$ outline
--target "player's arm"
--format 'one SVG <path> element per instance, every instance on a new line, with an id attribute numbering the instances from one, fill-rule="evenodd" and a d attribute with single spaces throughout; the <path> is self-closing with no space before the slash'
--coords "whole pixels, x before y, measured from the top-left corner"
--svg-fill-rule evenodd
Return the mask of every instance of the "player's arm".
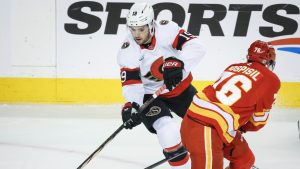
<path id="1" fill-rule="evenodd" d="M 262 112 L 257 112 L 253 113 L 251 118 L 250 119 L 245 125 L 241 126 L 240 131 L 245 132 L 243 133 L 250 131 L 257 131 L 264 127 L 267 122 L 267 121 L 269 117 L 269 111 L 264 111 Z"/>
<path id="2" fill-rule="evenodd" d="M 203 46 L 197 37 L 189 33 L 183 29 L 179 27 L 176 23 L 172 22 L 168 23 L 169 24 L 164 25 L 168 31 L 168 35 L 165 40 L 171 43 L 172 48 L 178 51 L 176 56 L 168 56 L 164 58 L 164 63 L 163 67 L 164 71 L 163 75 L 164 79 L 164 82 L 169 90 L 171 90 L 175 87 L 184 79 L 188 76 L 193 67 L 198 64 L 205 53 L 204 47 Z"/>
<path id="3" fill-rule="evenodd" d="M 120 68 L 120 77 L 122 85 L 122 94 L 126 101 L 127 102 L 137 102 L 138 104 L 142 104 L 143 102 L 144 88 L 141 80 L 139 64 L 139 56 L 140 54 L 139 49 L 130 38 L 126 38 L 126 39 L 123 44 L 117 55 L 117 62 Z"/>
<path id="4" fill-rule="evenodd" d="M 205 48 L 198 36 L 193 35 L 181 28 L 178 28 L 178 31 L 173 41 L 172 46 L 175 49 L 179 51 L 179 56 L 176 57 L 180 60 L 183 61 L 184 65 L 184 71 L 185 71 L 189 73 L 196 65 L 198 65 L 201 60 L 204 56 L 206 52 Z"/>
<path id="5" fill-rule="evenodd" d="M 140 75 L 140 69 L 138 68 L 130 68 L 122 67 L 120 71 L 121 82 L 122 84 L 122 94 L 126 101 L 129 102 L 135 102 L 139 104 L 142 104 L 143 101 L 142 101 L 144 93 L 144 91 Z"/>
<path id="6" fill-rule="evenodd" d="M 120 75 L 122 86 L 122 94 L 126 101 L 122 109 L 122 119 L 125 125 L 124 125 L 126 129 L 131 129 L 141 123 L 139 116 L 136 111 L 140 108 L 139 107 L 143 102 L 144 89 L 143 86 L 141 79 L 139 66 L 138 57 L 139 52 L 132 46 L 132 48 L 129 43 L 130 42 L 125 42 L 119 52 L 117 57 L 118 63 L 120 67 Z"/>
<path id="7" fill-rule="evenodd" d="M 258 102 L 256 106 L 258 111 L 253 113 L 249 121 L 239 129 L 244 132 L 251 131 L 257 131 L 264 127 L 266 124 L 269 117 L 270 112 L 275 101 L 275 98 L 276 94 L 269 92 L 271 90 L 266 91 L 267 88 L 265 90 L 266 92 L 262 95 L 262 97 Z"/>
<path id="8" fill-rule="evenodd" d="M 262 89 L 263 87 L 264 94 L 263 92 L 261 100 L 259 100 L 257 106 L 259 110 L 263 110 L 260 112 L 256 112 L 252 114 L 252 116 L 248 122 L 239 129 L 244 132 L 251 131 L 257 131 L 264 127 L 266 124 L 269 117 L 269 114 L 271 110 L 273 105 L 275 104 L 277 93 L 280 87 L 280 82 L 278 78 L 277 77 L 275 78 L 267 81 L 269 82 L 265 83 L 270 85 L 266 86 L 261 86 Z"/>
<path id="9" fill-rule="evenodd" d="M 130 68 L 122 67 L 120 73 L 122 85 L 122 94 L 124 97 L 126 101 L 122 109 L 122 118 L 124 125 L 126 129 L 131 129 L 141 123 L 141 120 L 139 114 L 137 114 L 139 108 L 142 103 L 143 95 L 144 95 L 144 91 L 140 75 L 140 71 L 139 68 Z"/>

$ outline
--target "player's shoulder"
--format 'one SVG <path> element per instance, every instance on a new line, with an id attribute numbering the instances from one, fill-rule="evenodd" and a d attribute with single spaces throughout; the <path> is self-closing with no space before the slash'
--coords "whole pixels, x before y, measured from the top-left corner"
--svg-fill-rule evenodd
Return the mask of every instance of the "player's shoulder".
<path id="1" fill-rule="evenodd" d="M 158 21 L 159 25 L 164 26 L 177 26 L 179 25 L 175 22 L 171 20 L 162 20 Z"/>
<path id="2" fill-rule="evenodd" d="M 269 74 L 271 75 L 269 75 L 272 80 L 274 84 L 275 85 L 280 87 L 280 84 L 281 82 L 279 78 L 273 71 L 269 70 Z"/>
<path id="3" fill-rule="evenodd" d="M 119 49 L 117 56 L 117 60 L 119 65 L 123 67 L 123 66 L 128 67 L 135 67 L 138 65 L 139 61 L 140 52 L 139 48 L 132 38 L 129 36 L 128 35 L 122 43 Z"/>
<path id="4" fill-rule="evenodd" d="M 139 48 L 138 47 L 138 46 L 132 38 L 126 37 L 128 38 L 125 38 L 119 47 L 119 52 L 124 53 L 137 53 Z"/>
<path id="5" fill-rule="evenodd" d="M 279 78 L 275 73 L 265 66 L 261 64 L 257 63 L 256 62 L 256 67 L 264 76 L 267 82 L 271 84 L 271 85 L 275 87 L 275 86 L 279 88 L 280 86 L 281 81 L 280 80 Z"/>
<path id="6" fill-rule="evenodd" d="M 160 20 L 155 23 L 156 27 L 156 30 L 155 30 L 157 34 L 165 35 L 169 35 L 170 37 L 170 35 L 175 34 L 177 35 L 180 29 L 180 28 L 177 23 L 174 22 L 169 20 Z"/>
<path id="7" fill-rule="evenodd" d="M 135 41 L 133 39 L 130 35 L 129 33 L 123 41 L 122 44 L 119 49 L 120 50 L 125 52 L 129 52 L 127 51 L 130 50 L 134 49 L 137 44 L 133 42 Z"/>
<path id="8" fill-rule="evenodd" d="M 234 64 L 230 64 L 230 65 L 226 67 L 225 71 L 227 70 L 236 69 L 240 67 L 238 66 L 244 66 L 247 64 L 243 63 L 232 63 Z"/>
<path id="9" fill-rule="evenodd" d="M 178 30 L 179 28 L 179 27 L 177 23 L 171 20 L 159 20 L 161 21 L 156 21 L 156 26 L 157 24 L 158 29 L 169 29 L 173 30 L 171 29 Z"/>
<path id="10" fill-rule="evenodd" d="M 278 76 L 272 71 L 267 68 L 265 68 L 269 71 L 265 71 L 269 73 L 265 73 L 265 77 L 266 77 L 265 83 L 268 83 L 270 87 L 268 88 L 271 89 L 275 89 L 271 91 L 275 91 L 273 92 L 277 93 L 281 86 L 281 82 Z"/>
<path id="11" fill-rule="evenodd" d="M 160 20 L 155 22 L 155 35 L 157 39 L 158 40 L 163 43 L 169 44 L 167 43 L 173 43 L 174 38 L 178 35 L 180 28 L 177 23 L 174 22 L 169 20 Z"/>
<path id="12" fill-rule="evenodd" d="M 247 64 L 245 63 L 234 63 L 230 65 L 229 66 L 229 67 L 234 66 L 245 66 Z"/>
<path id="13" fill-rule="evenodd" d="M 255 65 L 257 69 L 271 78 L 277 80 L 279 80 L 278 76 L 272 71 L 267 67 L 259 63 L 255 63 Z"/>

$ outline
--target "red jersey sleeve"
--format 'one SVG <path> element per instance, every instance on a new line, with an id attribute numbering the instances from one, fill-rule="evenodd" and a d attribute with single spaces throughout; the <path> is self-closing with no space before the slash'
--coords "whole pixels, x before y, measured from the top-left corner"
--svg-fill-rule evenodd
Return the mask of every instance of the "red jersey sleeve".
<path id="1" fill-rule="evenodd" d="M 264 127 L 267 122 L 267 121 L 269 117 L 269 112 L 255 112 L 250 119 L 246 124 L 240 127 L 240 129 L 242 132 L 253 131 L 257 131 Z"/>
<path id="2" fill-rule="evenodd" d="M 270 73 L 264 81 L 263 85 L 261 85 L 260 90 L 258 93 L 260 98 L 258 101 L 256 109 L 257 112 L 253 112 L 252 116 L 248 122 L 240 128 L 243 132 L 250 131 L 257 131 L 264 127 L 269 117 L 270 110 L 272 109 L 272 105 L 275 103 L 276 97 L 277 94 L 280 88 L 280 81 L 276 75 L 271 72 Z"/>

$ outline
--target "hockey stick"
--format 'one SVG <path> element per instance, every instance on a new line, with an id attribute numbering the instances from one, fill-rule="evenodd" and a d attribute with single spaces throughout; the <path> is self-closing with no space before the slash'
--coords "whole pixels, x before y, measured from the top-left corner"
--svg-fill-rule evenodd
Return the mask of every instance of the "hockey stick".
<path id="1" fill-rule="evenodd" d="M 118 128 L 114 133 L 110 135 L 110 137 L 103 142 L 86 160 L 81 164 L 80 165 L 77 169 L 81 169 L 87 165 L 95 155 L 101 151 L 107 143 L 111 141 L 124 127 L 127 122 L 128 124 L 128 121 L 127 121 Z M 152 97 L 147 100 L 138 110 L 137 113 L 140 113 L 151 103 L 166 89 L 166 86 L 164 85 L 158 89 L 152 96 Z"/>
<path id="2" fill-rule="evenodd" d="M 171 158 L 167 159 L 166 158 L 159 161 L 143 169 L 152 169 L 162 164 L 175 158 L 186 153 L 187 153 L 187 151 L 183 151 L 185 152 L 182 152 L 178 154 Z M 259 168 L 253 165 L 251 168 L 252 169 L 259 169 Z M 298 121 L 299 126 L 300 126 L 300 122 Z"/>
<path id="3" fill-rule="evenodd" d="M 145 168 L 146 169 L 151 169 L 156 167 L 162 164 L 175 158 L 180 156 L 181 155 L 185 154 L 186 153 L 188 152 L 186 151 L 184 151 L 172 157 L 167 159 L 167 158 L 161 160 Z"/>
<path id="4" fill-rule="evenodd" d="M 168 159 L 164 159 L 157 162 L 143 169 L 152 169 L 162 164 L 175 158 L 187 152 L 188 151 L 185 151 L 173 157 Z M 258 168 L 257 167 L 253 165 L 251 168 L 252 169 L 260 169 Z"/>

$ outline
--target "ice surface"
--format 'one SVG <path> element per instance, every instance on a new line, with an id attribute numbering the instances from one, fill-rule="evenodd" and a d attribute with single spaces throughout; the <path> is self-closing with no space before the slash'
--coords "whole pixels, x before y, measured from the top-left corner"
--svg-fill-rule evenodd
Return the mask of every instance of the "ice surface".
<path id="1" fill-rule="evenodd" d="M 0 105 L 0 169 L 75 169 L 98 147 L 121 125 L 120 113 L 121 105 L 15 105 Z M 257 133 L 246 133 L 245 137 L 256 156 L 256 161 L 255 165 L 261 169 L 300 169 L 300 141 L 297 129 L 297 121 L 300 120 L 300 109 L 282 108 L 275 108 L 272 112 L 267 126 Z M 112 169 L 142 169 L 157 161 L 163 159 L 163 155 L 155 135 L 149 133 L 142 124 L 132 130 L 123 130 L 110 142 L 103 149 L 84 169 L 99 169 L 103 168 Z M 165 169 L 169 168 L 167 164 L 163 164 L 156 169 Z M 176 122 L 180 123 L 180 120 L 176 118 Z"/>

